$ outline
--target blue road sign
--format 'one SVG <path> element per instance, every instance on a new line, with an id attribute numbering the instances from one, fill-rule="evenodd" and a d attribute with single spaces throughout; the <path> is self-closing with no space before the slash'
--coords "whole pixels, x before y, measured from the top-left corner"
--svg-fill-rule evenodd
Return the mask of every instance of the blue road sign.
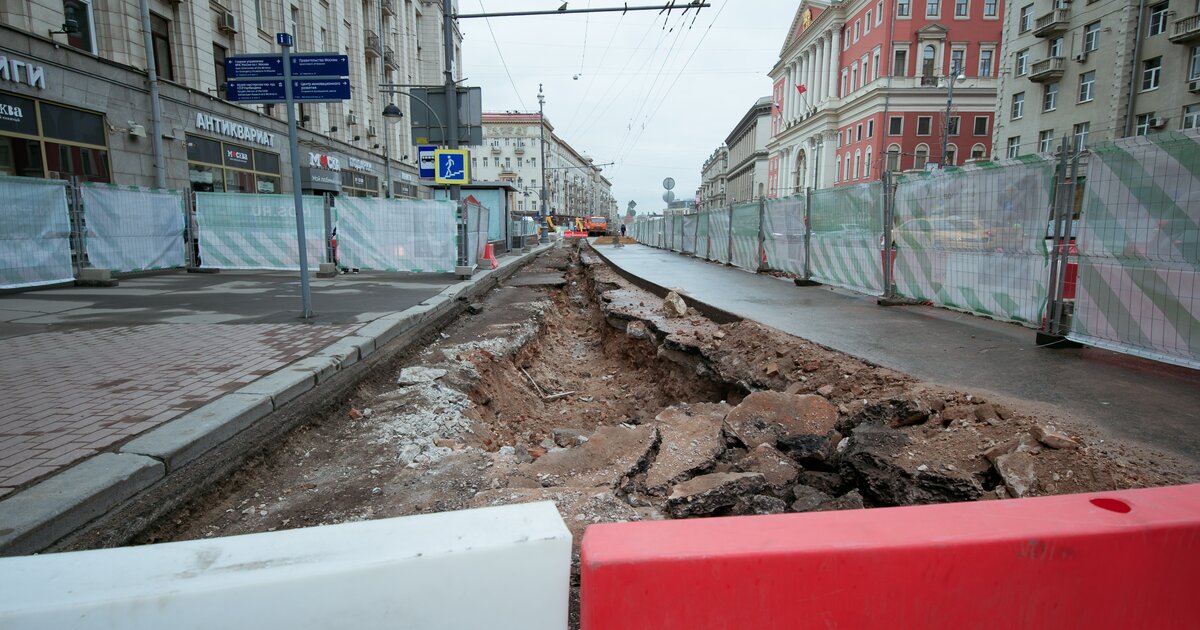
<path id="1" fill-rule="evenodd" d="M 333 102 L 351 99 L 351 91 L 349 79 L 297 79 L 292 81 L 293 87 L 293 99 L 297 101 L 316 102 Z"/>
<path id="2" fill-rule="evenodd" d="M 349 75 L 348 56 L 326 53 L 301 53 L 291 55 L 291 77 L 344 77 Z"/>
<path id="3" fill-rule="evenodd" d="M 425 179 L 433 179 L 436 171 L 436 163 L 435 152 L 437 149 L 437 145 L 419 145 L 418 150 L 419 177 Z"/>
<path id="4" fill-rule="evenodd" d="M 279 45 L 289 47 L 293 45 L 293 36 L 288 33 L 276 33 L 276 40 Z"/>
<path id="5" fill-rule="evenodd" d="M 228 57 L 224 61 L 227 79 L 253 78 L 283 78 L 283 67 L 281 55 L 241 55 Z"/>
<path id="6" fill-rule="evenodd" d="M 227 85 L 227 97 L 229 101 L 272 103 L 286 101 L 285 82 L 280 79 L 270 79 L 268 80 L 246 80 L 230 81 Z"/>
<path id="7" fill-rule="evenodd" d="M 436 165 L 435 182 L 441 184 L 465 184 L 469 183 L 467 164 L 468 150 L 460 150 L 440 149 L 435 151 Z"/>

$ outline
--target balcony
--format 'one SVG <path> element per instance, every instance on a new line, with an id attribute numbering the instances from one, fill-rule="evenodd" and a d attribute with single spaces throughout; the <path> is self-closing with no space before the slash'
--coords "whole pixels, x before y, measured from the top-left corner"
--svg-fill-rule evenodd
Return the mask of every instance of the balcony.
<path id="1" fill-rule="evenodd" d="M 394 4 L 394 0 L 380 0 L 380 4 L 383 11 L 386 15 L 393 16 L 395 15 Z"/>
<path id="2" fill-rule="evenodd" d="M 1200 14 L 1180 19 L 1175 21 L 1172 32 L 1169 38 L 1171 43 L 1180 44 L 1185 44 L 1200 40 Z"/>
<path id="3" fill-rule="evenodd" d="M 514 150 L 515 155 L 525 155 L 525 143 L 516 143 Z"/>
<path id="4" fill-rule="evenodd" d="M 396 59 L 396 55 L 394 49 L 390 46 L 385 46 L 383 59 L 384 58 L 384 65 L 393 69 L 398 69 L 398 65 Z"/>
<path id="5" fill-rule="evenodd" d="M 373 56 L 377 58 L 381 56 L 381 41 L 379 36 L 373 31 L 369 29 L 364 29 L 365 52 L 367 56 Z"/>
<path id="6" fill-rule="evenodd" d="M 501 154 L 501 149 L 500 144 L 497 142 L 492 142 L 490 147 L 493 154 Z"/>
<path id="7" fill-rule="evenodd" d="M 919 77 L 920 79 L 920 86 L 925 87 L 938 87 L 940 83 L 940 77 L 931 75 L 924 75 Z"/>
<path id="8" fill-rule="evenodd" d="M 1069 28 L 1070 14 L 1070 9 L 1056 9 L 1045 15 L 1041 16 L 1036 19 L 1033 33 L 1034 37 L 1051 37 L 1059 35 L 1066 32 Z"/>
<path id="9" fill-rule="evenodd" d="M 1034 62 L 1030 68 L 1029 79 L 1034 82 L 1045 83 L 1057 81 L 1062 78 L 1064 72 L 1065 60 L 1061 57 L 1052 57 Z"/>

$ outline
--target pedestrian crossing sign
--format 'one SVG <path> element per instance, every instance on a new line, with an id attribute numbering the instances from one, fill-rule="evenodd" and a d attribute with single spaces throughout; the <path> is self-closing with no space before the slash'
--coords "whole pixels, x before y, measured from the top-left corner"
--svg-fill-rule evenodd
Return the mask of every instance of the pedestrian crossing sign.
<path id="1" fill-rule="evenodd" d="M 435 183 L 452 185 L 469 183 L 468 168 L 468 150 L 437 149 L 434 154 L 436 163 Z"/>

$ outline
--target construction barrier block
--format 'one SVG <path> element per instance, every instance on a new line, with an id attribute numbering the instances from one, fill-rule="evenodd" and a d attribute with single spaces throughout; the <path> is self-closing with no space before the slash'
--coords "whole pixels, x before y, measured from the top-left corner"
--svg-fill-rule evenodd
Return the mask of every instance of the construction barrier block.
<path id="1" fill-rule="evenodd" d="M 588 528 L 582 542 L 581 629 L 830 628 L 1176 628 L 1200 626 L 1195 608 L 1200 577 L 1200 484 L 1173 487 L 1024 499 L 833 512 L 594 525 Z"/>
<path id="2" fill-rule="evenodd" d="M 419 628 L 424 629 L 495 628 L 561 630 L 566 627 L 572 540 L 552 501 L 164 544 L 0 559 L 0 628 L 11 630 L 58 628 L 213 629 Z"/>

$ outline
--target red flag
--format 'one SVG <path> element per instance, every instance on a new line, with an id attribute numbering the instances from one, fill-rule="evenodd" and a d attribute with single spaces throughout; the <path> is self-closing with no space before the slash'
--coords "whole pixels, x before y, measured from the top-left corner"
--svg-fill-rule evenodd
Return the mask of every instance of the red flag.
<path id="1" fill-rule="evenodd" d="M 805 85 L 801 84 L 802 85 L 797 85 L 796 88 L 800 94 L 803 94 L 807 92 L 807 89 Z"/>

